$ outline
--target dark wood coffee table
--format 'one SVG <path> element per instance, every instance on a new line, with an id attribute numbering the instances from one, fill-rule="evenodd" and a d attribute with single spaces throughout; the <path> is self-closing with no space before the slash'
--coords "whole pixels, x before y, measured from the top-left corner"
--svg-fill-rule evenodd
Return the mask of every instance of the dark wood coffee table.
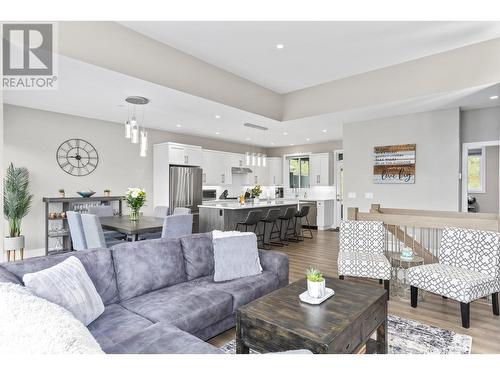
<path id="1" fill-rule="evenodd" d="M 315 353 L 358 353 L 366 344 L 367 352 L 387 353 L 387 295 L 384 288 L 351 281 L 326 278 L 326 286 L 335 290 L 335 295 L 319 305 L 310 305 L 300 301 L 299 295 L 307 289 L 306 279 L 298 281 L 254 301 L 237 310 L 236 319 L 236 335 L 237 353 L 248 353 L 250 348 L 262 353 L 299 349 L 308 349 Z M 376 340 L 369 339 L 376 330 Z"/>

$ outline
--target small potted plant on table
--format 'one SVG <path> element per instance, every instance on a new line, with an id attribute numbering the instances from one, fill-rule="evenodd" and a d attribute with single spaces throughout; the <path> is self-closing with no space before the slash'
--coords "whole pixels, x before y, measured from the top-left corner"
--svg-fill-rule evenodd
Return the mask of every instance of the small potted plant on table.
<path id="1" fill-rule="evenodd" d="M 65 189 L 62 188 L 58 190 L 59 194 L 61 198 L 65 198 Z"/>
<path id="2" fill-rule="evenodd" d="M 16 250 L 20 251 L 21 258 L 23 258 L 25 245 L 25 239 L 21 232 L 21 221 L 28 213 L 31 207 L 33 195 L 29 193 L 29 171 L 25 168 L 17 168 L 11 163 L 6 172 L 4 180 L 4 215 L 9 225 L 9 236 L 4 238 L 4 248 L 7 252 L 8 259 L 10 262 L 10 251 L 14 250 L 14 259 Z"/>
<path id="3" fill-rule="evenodd" d="M 325 280 L 323 276 L 320 271 L 310 266 L 306 273 L 308 293 L 311 298 L 322 298 L 325 294 Z"/>
<path id="4" fill-rule="evenodd" d="M 105 197 L 109 197 L 111 193 L 111 190 L 109 189 L 105 189 L 104 191 L 104 195 Z"/>

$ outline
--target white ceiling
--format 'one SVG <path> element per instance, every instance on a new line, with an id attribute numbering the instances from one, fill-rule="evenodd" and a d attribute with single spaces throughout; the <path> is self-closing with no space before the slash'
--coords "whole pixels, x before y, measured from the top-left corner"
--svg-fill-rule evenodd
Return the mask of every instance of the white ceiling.
<path id="1" fill-rule="evenodd" d="M 130 21 L 121 24 L 191 55 L 279 93 L 285 93 L 434 54 L 495 38 L 500 37 L 500 22 L 474 22 L 470 21 L 436 22 L 425 21 L 409 22 L 368 21 L 288 22 L 273 22 L 157 21 Z M 285 49 L 276 49 L 277 43 L 284 43 Z"/>
<path id="2" fill-rule="evenodd" d="M 342 127 L 344 123 L 459 106 L 470 108 L 498 105 L 499 100 L 490 100 L 489 97 L 500 93 L 499 85 L 475 88 L 394 103 L 290 121 L 280 122 L 191 95 L 62 56 L 59 56 L 59 90 L 4 91 L 4 99 L 5 103 L 121 123 L 128 118 L 124 98 L 131 95 L 142 95 L 152 100 L 146 107 L 145 122 L 146 127 L 265 147 L 274 147 L 323 142 L 342 138 Z M 243 127 L 245 121 L 270 128 L 264 132 Z M 216 114 L 221 115 L 220 119 L 215 118 Z M 141 114 L 137 117 L 141 123 Z M 183 125 L 178 129 L 177 124 Z"/>

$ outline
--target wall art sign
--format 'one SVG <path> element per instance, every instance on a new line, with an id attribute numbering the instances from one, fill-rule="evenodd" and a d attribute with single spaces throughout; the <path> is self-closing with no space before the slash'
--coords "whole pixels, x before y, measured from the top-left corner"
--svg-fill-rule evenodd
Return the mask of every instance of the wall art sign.
<path id="1" fill-rule="evenodd" d="M 374 183 L 379 184 L 411 184 L 415 183 L 416 149 L 416 144 L 404 144 L 400 145 L 378 146 L 374 147 Z"/>

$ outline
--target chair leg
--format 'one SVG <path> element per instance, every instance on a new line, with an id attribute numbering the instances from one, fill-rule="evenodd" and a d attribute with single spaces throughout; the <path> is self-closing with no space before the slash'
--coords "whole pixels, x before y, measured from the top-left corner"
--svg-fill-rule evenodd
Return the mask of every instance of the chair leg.
<path id="1" fill-rule="evenodd" d="M 307 230 L 309 231 L 310 235 L 310 237 L 305 237 L 303 233 L 303 236 L 305 238 L 313 239 L 313 235 L 310 224 L 308 220 L 307 215 L 305 218 L 307 226 Z"/>
<path id="2" fill-rule="evenodd" d="M 497 316 L 500 315 L 499 310 L 499 305 L 498 292 L 496 292 L 492 294 L 492 304 L 493 314 Z"/>
<path id="3" fill-rule="evenodd" d="M 463 328 L 469 328 L 470 326 L 470 303 L 465 303 L 461 302 L 460 305 L 461 310 L 461 314 L 462 324 Z"/>
<path id="4" fill-rule="evenodd" d="M 410 286 L 411 300 L 411 307 L 415 308 L 417 307 L 418 293 L 418 288 L 413 286 Z"/>
<path id="5" fill-rule="evenodd" d="M 444 296 L 441 297 L 444 299 L 448 299 L 448 297 Z"/>
<path id="6" fill-rule="evenodd" d="M 340 280 L 344 280 L 344 276 L 343 275 L 339 275 L 339 278 Z"/>
<path id="7" fill-rule="evenodd" d="M 383 280 L 381 279 L 379 279 L 379 284 L 382 284 L 383 282 Z"/>
<path id="8" fill-rule="evenodd" d="M 390 298 L 390 280 L 384 280 L 384 288 L 387 292 L 387 300 L 391 299 Z"/>

